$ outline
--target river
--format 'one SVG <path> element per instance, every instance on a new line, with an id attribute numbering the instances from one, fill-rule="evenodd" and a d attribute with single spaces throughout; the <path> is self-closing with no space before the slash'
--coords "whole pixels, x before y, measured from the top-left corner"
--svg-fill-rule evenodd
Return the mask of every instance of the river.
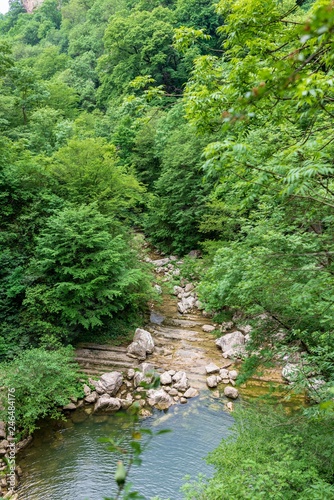
<path id="1" fill-rule="evenodd" d="M 117 439 L 122 439 L 122 446 L 128 449 L 133 426 L 125 413 L 120 412 L 109 416 L 89 416 L 85 419 L 77 412 L 76 423 L 69 421 L 60 429 L 58 424 L 50 429 L 50 423 L 45 423 L 34 435 L 34 440 L 30 447 L 23 451 L 19 461 L 24 472 L 19 489 L 19 500 L 101 500 L 114 494 L 115 490 L 113 478 L 117 461 L 121 458 L 119 454 L 107 451 L 106 444 L 98 442 L 99 437 L 112 436 Z M 217 393 L 203 390 L 199 397 L 189 401 L 187 405 L 176 405 L 165 412 L 156 410 L 152 416 L 141 420 L 138 427 L 149 428 L 153 430 L 170 429 L 170 433 L 160 435 L 155 437 L 143 454 L 143 462 L 141 466 L 132 466 L 130 479 L 136 489 L 148 499 L 158 496 L 162 499 L 178 500 L 183 498 L 180 489 L 187 474 L 194 478 L 200 473 L 210 476 L 214 470 L 205 463 L 205 456 L 218 445 L 221 439 L 228 436 L 234 418 L 224 410 L 223 400 L 217 398 Z"/>

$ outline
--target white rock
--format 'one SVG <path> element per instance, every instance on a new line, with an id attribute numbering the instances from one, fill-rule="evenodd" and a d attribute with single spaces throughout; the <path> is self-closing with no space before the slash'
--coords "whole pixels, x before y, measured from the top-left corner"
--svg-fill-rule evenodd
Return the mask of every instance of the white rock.
<path id="1" fill-rule="evenodd" d="M 173 377 L 176 373 L 176 371 L 174 370 L 168 370 L 168 373 Z"/>
<path id="2" fill-rule="evenodd" d="M 97 401 L 94 408 L 94 412 L 101 410 L 115 412 L 113 411 L 118 411 L 121 407 L 121 401 L 119 398 L 115 398 L 111 397 L 107 394 L 103 394 Z"/>
<path id="3" fill-rule="evenodd" d="M 179 302 L 177 304 L 178 311 L 182 314 L 184 314 L 187 310 L 187 309 L 183 301 Z"/>
<path id="4" fill-rule="evenodd" d="M 220 371 L 219 367 L 215 364 L 213 363 L 211 363 L 205 367 L 206 373 L 210 375 L 211 374 L 218 373 Z"/>
<path id="5" fill-rule="evenodd" d="M 173 388 L 172 387 L 169 391 L 169 394 L 172 396 L 177 396 L 178 394 L 178 393 L 177 389 Z"/>
<path id="6" fill-rule="evenodd" d="M 68 405 L 63 406 L 63 410 L 75 410 L 77 407 L 75 403 L 71 402 L 71 403 L 66 404 Z"/>
<path id="7" fill-rule="evenodd" d="M 220 331 L 223 333 L 227 332 L 227 331 L 232 329 L 234 325 L 233 321 L 229 321 L 227 322 L 223 322 L 220 327 Z"/>
<path id="8" fill-rule="evenodd" d="M 172 377 L 172 379 L 174 382 L 178 382 L 185 374 L 186 376 L 186 372 L 182 371 L 177 371 L 177 373 L 176 371 Z"/>
<path id="9" fill-rule="evenodd" d="M 223 336 L 216 340 L 216 345 L 222 349 L 224 357 L 236 357 L 241 356 L 245 354 L 245 348 L 244 346 L 245 342 L 245 338 L 241 331 L 236 331 L 231 333 L 223 335 Z"/>
<path id="10" fill-rule="evenodd" d="M 155 267 L 159 267 L 164 266 L 169 263 L 170 259 L 168 257 L 166 258 L 158 259 L 150 261 L 152 262 L 152 263 Z"/>
<path id="11" fill-rule="evenodd" d="M 218 376 L 212 375 L 208 377 L 207 378 L 207 384 L 209 388 L 212 388 L 217 387 L 218 384 L 217 377 Z"/>
<path id="12" fill-rule="evenodd" d="M 131 394 L 128 394 L 126 398 L 120 400 L 121 402 L 121 408 L 125 410 L 129 408 L 132 405 L 133 401 L 133 396 L 132 398 Z"/>
<path id="13" fill-rule="evenodd" d="M 229 378 L 232 380 L 236 380 L 238 375 L 238 371 L 236 370 L 231 370 L 229 373 Z"/>
<path id="14" fill-rule="evenodd" d="M 185 287 L 185 292 L 189 292 L 193 290 L 194 289 L 194 285 L 192 283 L 188 283 Z"/>
<path id="15" fill-rule="evenodd" d="M 152 406 L 156 407 L 158 409 L 163 410 L 167 409 L 173 404 L 173 400 L 169 394 L 161 388 L 157 390 L 153 389 L 150 389 L 147 394 L 148 395 L 148 399 L 147 400 L 149 405 Z"/>
<path id="16" fill-rule="evenodd" d="M 160 375 L 160 383 L 163 385 L 171 384 L 172 383 L 172 379 L 171 375 L 167 372 L 165 372 Z"/>
<path id="17" fill-rule="evenodd" d="M 189 387 L 183 395 L 183 397 L 188 398 L 188 399 L 191 398 L 198 396 L 199 393 L 198 390 L 192 387 Z"/>
<path id="18" fill-rule="evenodd" d="M 115 371 L 103 374 L 100 378 L 96 385 L 96 390 L 98 394 L 102 394 L 106 393 L 111 396 L 115 395 L 118 391 L 122 384 L 123 380 L 122 373 Z"/>
<path id="19" fill-rule="evenodd" d="M 194 308 L 196 300 L 193 296 L 189 296 L 187 297 L 183 297 L 180 303 L 179 301 L 177 305 L 179 313 L 183 314 L 189 311 Z"/>
<path id="20" fill-rule="evenodd" d="M 92 391 L 91 390 L 91 389 L 88 385 L 84 384 L 83 388 L 85 396 L 86 396 L 90 395 Z"/>
<path id="21" fill-rule="evenodd" d="M 163 294 L 162 293 L 162 289 L 160 285 L 156 284 L 155 283 L 154 288 L 159 295 Z"/>
<path id="22" fill-rule="evenodd" d="M 132 380 L 135 374 L 135 370 L 131 368 L 129 368 L 127 372 L 127 376 L 128 380 Z"/>
<path id="23" fill-rule="evenodd" d="M 174 286 L 173 291 L 174 291 L 174 295 L 178 296 L 178 295 L 183 293 L 183 288 L 179 286 Z"/>
<path id="24" fill-rule="evenodd" d="M 189 383 L 186 375 L 184 372 L 184 374 L 180 380 L 174 384 L 174 388 L 178 390 L 183 392 L 187 390 L 189 386 Z"/>
<path id="25" fill-rule="evenodd" d="M 250 325 L 244 325 L 246 326 L 241 326 L 239 327 L 242 332 L 246 335 L 246 334 L 250 334 L 252 331 L 252 326 Z"/>
<path id="26" fill-rule="evenodd" d="M 154 367 L 152 364 L 148 363 L 141 363 L 138 368 L 138 371 L 135 372 L 134 379 L 134 388 L 138 388 L 141 382 L 144 382 L 148 384 L 151 382 L 154 374 Z"/>
<path id="27" fill-rule="evenodd" d="M 181 398 L 180 396 L 180 403 L 182 404 L 186 404 L 187 402 L 187 398 L 182 396 Z"/>
<path id="28" fill-rule="evenodd" d="M 238 390 L 233 387 L 226 386 L 224 390 L 224 395 L 229 398 L 232 399 L 237 399 L 239 395 Z"/>
<path id="29" fill-rule="evenodd" d="M 212 325 L 204 325 L 203 324 L 202 329 L 205 333 L 210 333 L 215 330 L 215 327 Z"/>
<path id="30" fill-rule="evenodd" d="M 225 369 L 220 369 L 220 372 L 219 372 L 222 379 L 229 379 L 229 370 Z"/>
<path id="31" fill-rule="evenodd" d="M 137 342 L 143 344 L 145 348 L 146 352 L 150 354 L 153 353 L 154 347 L 154 343 L 151 334 L 147 331 L 143 329 L 137 328 L 135 332 L 134 338 L 134 342 Z"/>
<path id="32" fill-rule="evenodd" d="M 93 391 L 93 392 L 85 397 L 85 401 L 88 403 L 95 403 L 97 398 L 97 394 L 96 391 Z"/>
<path id="33" fill-rule="evenodd" d="M 147 353 L 145 346 L 141 343 L 137 342 L 133 342 L 128 346 L 127 351 L 127 355 L 132 358 L 138 359 L 138 360 L 142 361 L 146 359 L 146 351 Z"/>

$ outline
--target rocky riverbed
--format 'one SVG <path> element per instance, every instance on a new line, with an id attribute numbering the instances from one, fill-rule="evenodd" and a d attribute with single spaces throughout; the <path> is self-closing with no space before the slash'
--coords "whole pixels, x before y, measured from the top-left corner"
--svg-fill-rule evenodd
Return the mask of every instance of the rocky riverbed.
<path id="1" fill-rule="evenodd" d="M 246 324 L 241 324 L 238 319 L 220 324 L 213 323 L 197 297 L 195 284 L 180 278 L 180 284 L 173 286 L 169 283 L 175 278 L 182 276 L 182 262 L 173 256 L 160 258 L 146 258 L 155 268 L 156 281 L 153 286 L 162 299 L 151 305 L 150 319 L 145 327 L 136 329 L 133 340 L 128 346 L 116 347 L 109 345 L 84 344 L 76 350 L 77 358 L 83 369 L 89 376 L 89 383 L 84 385 L 84 398 L 77 400 L 73 398 L 71 402 L 63 408 L 64 413 L 72 414 L 76 410 L 81 409 L 88 413 L 102 413 L 135 408 L 142 417 L 151 415 L 152 409 L 167 410 L 171 405 L 184 404 L 191 398 L 197 397 L 202 389 L 223 389 L 219 392 L 225 396 L 227 410 L 233 410 L 233 401 L 239 397 L 239 391 L 235 386 L 238 366 L 245 353 L 245 346 L 248 340 L 251 327 Z M 8 461 L 13 439 L 7 435 L 5 423 L 0 421 L 0 471 L 2 475 L 0 485 L 0 497 L 16 499 L 16 494 L 9 491 L 11 484 L 17 485 L 21 472 L 19 468 L 9 474 Z M 240 389 L 241 394 L 254 393 L 254 387 L 263 388 L 270 382 L 280 383 L 284 382 L 280 370 L 272 370 Z M 17 445 L 17 450 L 21 449 L 32 441 L 30 437 Z"/>

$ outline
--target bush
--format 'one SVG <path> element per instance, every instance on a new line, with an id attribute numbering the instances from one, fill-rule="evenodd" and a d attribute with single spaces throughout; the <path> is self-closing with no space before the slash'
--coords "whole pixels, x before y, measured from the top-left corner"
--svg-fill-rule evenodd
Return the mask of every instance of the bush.
<path id="1" fill-rule="evenodd" d="M 64 347 L 54 351 L 49 351 L 39 348 L 27 350 L 18 355 L 14 361 L 0 365 L 1 382 L 4 387 L 10 389 L 15 389 L 15 414 L 16 424 L 22 433 L 32 433 L 36 427 L 37 420 L 46 417 L 59 418 L 61 414 L 58 408 L 68 403 L 71 397 L 83 396 L 82 383 L 79 382 L 79 367 L 74 361 L 74 353 L 71 347 Z M 7 403 L 7 394 L 2 395 L 5 408 Z M 6 421 L 6 410 L 0 417 Z"/>

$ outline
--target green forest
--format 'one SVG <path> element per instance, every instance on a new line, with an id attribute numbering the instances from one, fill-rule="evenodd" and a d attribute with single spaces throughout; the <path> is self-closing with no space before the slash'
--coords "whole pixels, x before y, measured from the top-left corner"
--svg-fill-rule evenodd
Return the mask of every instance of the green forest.
<path id="1" fill-rule="evenodd" d="M 208 458 L 217 471 L 212 479 L 186 486 L 185 498 L 206 500 L 231 499 L 334 499 L 334 17 L 334 7 L 331 0 L 217 0 L 46 0 L 29 14 L 19 0 L 11 0 L 9 12 L 0 18 L 0 369 L 6 386 L 19 386 L 25 373 L 39 373 L 32 383 L 17 390 L 23 426 L 32 431 L 37 419 L 53 412 L 55 403 L 64 404 L 79 388 L 77 371 L 73 363 L 73 346 L 81 341 L 122 343 L 144 319 L 148 301 L 153 299 L 151 267 L 144 261 L 138 233 L 161 252 L 184 257 L 193 249 L 201 251 L 201 259 L 186 259 L 189 274 L 197 281 L 201 303 L 222 322 L 240 313 L 253 328 L 239 383 L 247 379 L 261 366 L 293 357 L 301 363 L 294 381 L 295 390 L 308 391 L 311 404 L 293 416 L 272 408 L 270 404 L 236 414 L 237 438 L 223 442 Z M 69 394 L 59 394 L 65 382 Z"/>

